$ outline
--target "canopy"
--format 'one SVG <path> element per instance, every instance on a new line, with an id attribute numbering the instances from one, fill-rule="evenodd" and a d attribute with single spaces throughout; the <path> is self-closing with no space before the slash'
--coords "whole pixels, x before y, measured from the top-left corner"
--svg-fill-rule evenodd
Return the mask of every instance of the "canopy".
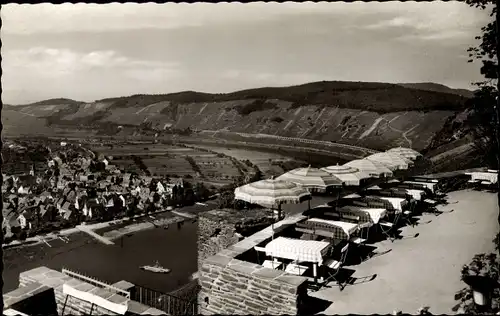
<path id="1" fill-rule="evenodd" d="M 368 221 L 374 224 L 377 224 L 381 218 L 382 218 L 387 214 L 387 210 L 384 208 L 370 208 L 355 206 L 343 206 L 345 207 L 338 208 L 337 211 L 344 214 L 359 216 L 361 221 L 364 222 Z"/>
<path id="2" fill-rule="evenodd" d="M 379 198 L 390 202 L 393 207 L 398 211 L 402 211 L 403 207 L 408 204 L 408 202 L 407 200 L 403 198 L 387 197 L 377 197 Z"/>
<path id="3" fill-rule="evenodd" d="M 320 230 L 332 233 L 332 238 L 340 240 L 349 240 L 352 234 L 358 231 L 362 226 L 358 224 L 354 223 L 346 222 L 335 220 L 330 220 L 315 218 L 307 220 L 304 224 L 308 227 L 314 230 Z"/>
<path id="4" fill-rule="evenodd" d="M 411 184 L 420 184 L 425 186 L 426 187 L 433 193 L 435 192 L 435 187 L 437 184 L 438 183 L 426 182 L 409 181 L 405 181 L 404 183 Z"/>
<path id="5" fill-rule="evenodd" d="M 281 180 L 291 182 L 302 186 L 307 189 L 316 191 L 325 192 L 329 188 L 342 186 L 342 180 L 332 175 L 325 171 L 315 168 L 311 168 L 310 166 L 306 168 L 298 168 L 290 171 L 278 177 L 277 180 Z"/>
<path id="6" fill-rule="evenodd" d="M 356 159 L 358 160 L 353 160 L 343 165 L 346 166 L 353 167 L 363 172 L 368 174 L 372 177 L 377 177 L 382 176 L 389 177 L 393 175 L 392 171 L 383 164 L 377 161 L 373 161 L 366 159 Z"/>
<path id="7" fill-rule="evenodd" d="M 386 151 L 387 152 L 398 154 L 403 157 L 406 158 L 410 159 L 413 161 L 422 156 L 419 152 L 409 148 L 399 147 L 395 148 L 393 148 Z"/>
<path id="8" fill-rule="evenodd" d="M 301 186 L 290 182 L 274 179 L 269 179 L 265 180 L 262 180 L 241 186 L 235 189 L 234 193 L 235 195 L 235 199 L 242 200 L 252 204 L 257 204 L 266 207 L 276 207 L 282 204 L 287 204 L 291 203 L 298 204 L 311 199 L 311 195 L 309 191 Z"/>
<path id="9" fill-rule="evenodd" d="M 472 175 L 471 176 L 471 180 L 476 181 L 488 181 L 494 184 L 496 184 L 498 181 L 498 174 L 489 172 L 473 172 L 468 174 Z"/>
<path id="10" fill-rule="evenodd" d="M 397 170 L 407 170 L 412 163 L 411 160 L 404 158 L 398 154 L 387 152 L 381 152 L 383 153 L 378 153 L 365 157 L 365 159 L 379 162 L 383 164 L 392 171 Z"/>
<path id="11" fill-rule="evenodd" d="M 339 165 L 337 164 L 320 169 L 325 171 L 340 179 L 345 185 L 350 186 L 359 186 L 362 179 L 370 178 L 369 174 L 363 172 L 356 168 L 344 165 Z"/>
<path id="12" fill-rule="evenodd" d="M 412 189 L 406 189 L 406 192 L 411 195 L 414 199 L 419 200 L 421 200 L 424 195 L 425 195 L 425 191 L 424 190 Z"/>
<path id="13" fill-rule="evenodd" d="M 283 258 L 285 259 L 296 260 L 300 262 L 310 262 L 322 264 L 323 260 L 323 255 L 325 255 L 331 243 L 326 242 L 309 240 L 301 240 L 282 237 L 278 237 L 270 242 L 265 247 L 266 255 L 273 257 Z"/>

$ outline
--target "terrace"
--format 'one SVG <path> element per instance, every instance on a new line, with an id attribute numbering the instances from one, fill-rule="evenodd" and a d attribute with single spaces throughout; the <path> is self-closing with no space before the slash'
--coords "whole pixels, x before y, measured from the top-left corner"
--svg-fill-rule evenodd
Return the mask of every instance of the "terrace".
<path id="1" fill-rule="evenodd" d="M 452 303 L 443 308 L 444 294 L 433 300 L 430 295 L 423 295 L 426 299 L 409 305 L 411 290 L 404 287 L 411 285 L 414 257 L 411 253 L 419 253 L 418 260 L 425 266 L 439 262 L 450 242 L 454 248 L 450 251 L 460 251 L 458 246 L 468 235 L 460 237 L 459 231 L 470 230 L 470 228 L 457 227 L 457 218 L 463 216 L 470 203 L 471 196 L 467 195 L 468 204 L 460 205 L 460 214 L 441 215 L 453 211 L 442 196 L 445 206 L 435 206 L 430 197 L 437 199 L 421 180 L 410 183 L 392 182 L 393 189 L 359 190 L 360 198 L 342 198 L 338 201 L 306 212 L 298 212 L 275 224 L 206 259 L 201 266 L 200 277 L 201 290 L 199 296 L 200 312 L 204 314 L 223 313 L 279 314 L 316 313 L 321 312 L 346 314 L 354 312 L 363 313 L 390 313 L 394 307 L 412 312 L 426 303 L 437 303 L 431 306 L 449 313 Z M 477 249 L 477 240 L 466 250 L 473 253 L 465 256 L 465 260 L 447 260 L 446 265 L 437 267 L 451 281 L 450 269 L 459 269 Z M 428 292 L 440 286 L 433 280 L 434 272 L 421 276 L 429 282 Z M 338 303 L 339 297 L 346 297 L 348 292 L 358 290 L 363 294 L 350 296 L 351 304 Z M 376 292 L 377 286 L 384 288 L 393 305 L 384 304 L 384 295 Z M 391 274 L 393 268 L 401 280 L 401 291 L 395 291 L 399 284 Z M 440 239 L 436 237 L 444 230 L 449 233 L 449 238 Z M 405 254 L 404 258 L 395 259 L 397 248 Z M 435 237 L 436 241 L 430 242 L 429 237 L 417 238 L 424 233 Z M 441 253 L 431 248 L 441 241 Z M 489 207 L 481 217 L 485 219 L 492 212 Z M 452 300 L 455 293 L 449 290 L 446 295 Z M 419 280 L 419 289 L 425 292 L 426 288 Z M 368 298 L 366 304 L 359 304 L 360 298 Z M 492 237 L 497 229 L 486 229 Z M 459 281 L 459 270 L 452 276 Z M 372 294 L 361 289 L 368 287 L 372 289 Z M 391 187 L 389 182 L 382 180 L 385 185 Z M 377 302 L 369 296 L 380 298 Z M 396 298 L 400 298 L 402 303 L 398 304 Z M 387 280 L 395 281 L 388 285 Z"/>

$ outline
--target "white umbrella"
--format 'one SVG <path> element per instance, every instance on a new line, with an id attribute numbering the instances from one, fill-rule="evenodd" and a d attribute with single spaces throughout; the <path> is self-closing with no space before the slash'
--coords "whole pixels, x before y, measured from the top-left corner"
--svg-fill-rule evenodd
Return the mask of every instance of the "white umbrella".
<path id="1" fill-rule="evenodd" d="M 410 159 L 413 161 L 422 156 L 419 152 L 409 148 L 399 147 L 395 148 L 393 148 L 386 151 L 387 152 L 398 154 L 403 157 L 405 158 Z"/>
<path id="2" fill-rule="evenodd" d="M 393 175 L 392 171 L 383 164 L 377 161 L 373 161 L 365 159 L 355 159 L 343 165 L 348 166 L 356 168 L 361 171 L 368 174 L 372 177 L 379 178 L 377 177 L 381 176 L 389 177 Z"/>
<path id="3" fill-rule="evenodd" d="M 404 170 L 408 169 L 411 164 L 412 164 L 411 160 L 404 158 L 398 154 L 386 152 L 381 152 L 383 153 L 378 153 L 365 157 L 365 159 L 379 162 L 383 164 L 392 171 L 400 169 L 404 169 Z"/>
<path id="4" fill-rule="evenodd" d="M 281 204 L 298 204 L 311 199 L 311 193 L 303 187 L 294 183 L 276 179 L 266 179 L 247 184 L 236 188 L 234 192 L 235 196 L 235 199 L 245 201 L 252 204 L 257 204 L 265 207 L 278 208 L 278 216 L 281 217 Z"/>
<path id="5" fill-rule="evenodd" d="M 290 171 L 278 177 L 277 179 L 290 182 L 295 183 L 309 190 L 313 191 L 326 192 L 329 188 L 338 187 L 342 187 L 342 180 L 321 169 L 313 168 L 309 167 L 305 168 L 298 168 Z"/>
<path id="6" fill-rule="evenodd" d="M 276 208 L 280 208 L 282 204 L 298 204 L 311 199 L 311 195 L 309 191 L 303 187 L 294 183 L 275 179 L 266 179 L 247 184 L 236 188 L 234 192 L 235 196 L 235 199 L 242 200 L 252 204 L 257 204 L 265 207 Z"/>
<path id="7" fill-rule="evenodd" d="M 359 186 L 362 179 L 371 178 L 369 174 L 363 172 L 356 168 L 344 165 L 339 165 L 337 164 L 320 169 L 325 171 L 340 179 L 345 185 L 350 186 Z"/>

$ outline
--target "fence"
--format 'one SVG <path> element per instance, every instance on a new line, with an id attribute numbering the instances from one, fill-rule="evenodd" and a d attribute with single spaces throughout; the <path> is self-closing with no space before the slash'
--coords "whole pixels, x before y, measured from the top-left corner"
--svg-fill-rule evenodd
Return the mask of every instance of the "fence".
<path id="1" fill-rule="evenodd" d="M 163 311 L 170 315 L 195 315 L 198 313 L 197 302 L 197 296 L 180 298 L 171 294 L 164 293 L 140 286 L 136 286 L 136 289 L 133 293 L 132 300 L 137 301 L 141 303 Z"/>
<path id="2" fill-rule="evenodd" d="M 95 278 L 78 273 L 65 268 L 62 268 L 62 273 L 66 275 L 94 285 L 98 287 L 104 288 L 115 292 L 131 300 L 131 296 L 130 292 L 124 290 L 114 286 L 108 283 L 98 280 Z"/>

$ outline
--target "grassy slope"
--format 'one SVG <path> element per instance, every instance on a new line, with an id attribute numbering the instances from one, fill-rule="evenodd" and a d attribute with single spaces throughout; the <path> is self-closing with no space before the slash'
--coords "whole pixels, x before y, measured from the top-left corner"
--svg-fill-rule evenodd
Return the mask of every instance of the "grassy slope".
<path id="1" fill-rule="evenodd" d="M 22 106 L 16 106 L 15 110 L 27 113 L 33 118 L 42 117 L 55 124 L 64 123 L 73 127 L 83 127 L 105 125 L 137 126 L 143 122 L 150 122 L 154 128 L 162 129 L 167 122 L 176 128 L 225 129 L 238 132 L 264 133 L 295 137 L 339 141 L 379 149 L 395 145 L 409 146 L 408 139 L 414 148 L 423 149 L 440 130 L 447 118 L 462 110 L 466 98 L 459 95 L 461 92 L 436 84 L 395 84 L 360 82 L 332 82 L 316 82 L 290 87 L 270 87 L 245 90 L 224 94 L 213 94 L 189 91 L 160 95 L 138 95 L 99 100 L 89 105 L 69 99 L 53 99 Z M 15 135 L 14 123 L 4 128 Z M 35 130 L 41 125 L 37 122 L 28 131 Z M 13 115 L 9 122 L 15 122 L 20 118 Z M 3 113 L 9 118 L 13 111 Z"/>

